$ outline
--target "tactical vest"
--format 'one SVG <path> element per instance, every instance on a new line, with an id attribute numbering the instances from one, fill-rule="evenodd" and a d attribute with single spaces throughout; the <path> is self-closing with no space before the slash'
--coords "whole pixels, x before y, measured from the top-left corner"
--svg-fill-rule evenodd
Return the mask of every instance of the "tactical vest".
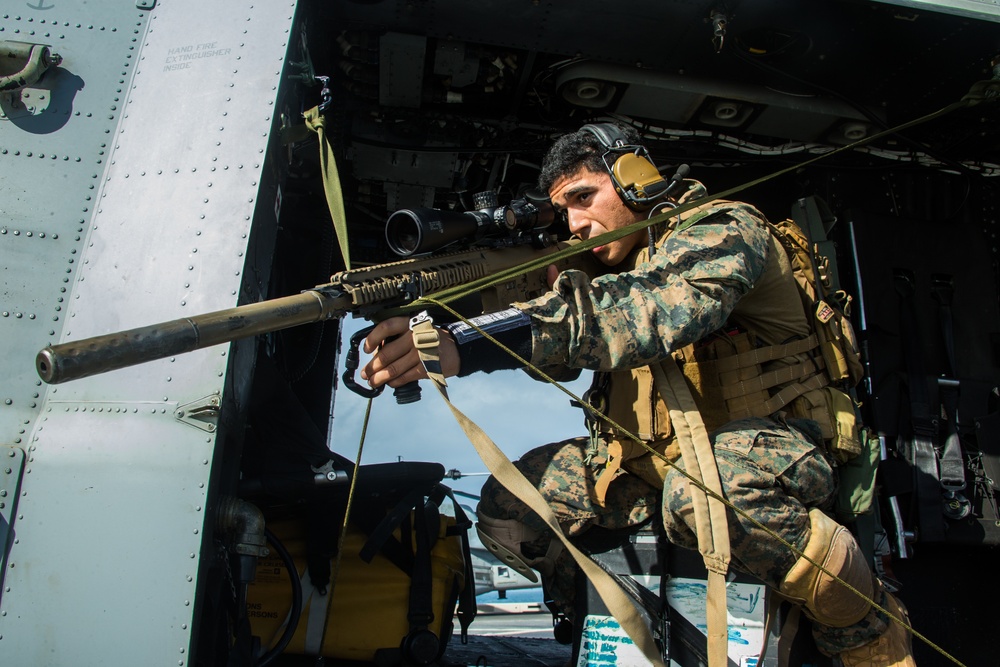
<path id="1" fill-rule="evenodd" d="M 790 220 L 774 225 L 766 223 L 770 232 L 767 264 L 758 282 L 737 303 L 724 328 L 673 353 L 673 359 L 680 365 L 709 433 L 735 419 L 770 416 L 782 412 L 795 417 L 813 419 L 819 424 L 829 453 L 842 462 L 860 453 L 853 400 L 837 386 L 854 386 L 862 377 L 862 366 L 850 324 L 837 305 L 816 297 L 820 278 L 814 270 L 815 258 L 803 232 Z M 673 435 L 668 409 L 655 385 L 650 367 L 635 369 L 596 374 L 588 399 L 600 401 L 609 420 L 598 420 L 596 427 L 608 445 L 609 460 L 597 483 L 597 500 L 602 503 L 608 485 L 622 468 L 656 486 L 661 486 L 669 465 L 623 433 L 614 424 L 634 434 L 671 462 L 681 455 Z M 717 201 L 691 211 L 661 237 L 658 246 L 679 226 L 686 227 L 716 213 L 737 209 L 745 204 Z M 636 252 L 628 271 L 648 259 L 647 248 Z"/>

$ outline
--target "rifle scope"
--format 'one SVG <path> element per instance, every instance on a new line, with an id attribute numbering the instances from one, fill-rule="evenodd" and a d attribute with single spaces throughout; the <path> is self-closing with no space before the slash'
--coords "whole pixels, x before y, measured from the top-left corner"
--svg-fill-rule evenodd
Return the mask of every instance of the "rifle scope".
<path id="1" fill-rule="evenodd" d="M 460 212 L 431 208 L 413 208 L 397 210 L 388 217 L 385 231 L 387 243 L 393 252 L 402 257 L 430 253 L 456 242 L 506 236 L 515 239 L 522 234 L 547 228 L 555 218 L 554 210 L 546 197 L 530 196 L 515 200 L 504 206 L 496 206 L 496 193 L 486 192 L 477 194 L 475 200 L 480 209 Z"/>
<path id="2" fill-rule="evenodd" d="M 482 235 L 486 229 L 493 226 L 493 217 L 482 211 L 457 212 L 431 208 L 399 209 L 391 214 L 386 222 L 386 239 L 391 250 L 396 254 L 402 257 L 433 252 L 455 242 Z"/>

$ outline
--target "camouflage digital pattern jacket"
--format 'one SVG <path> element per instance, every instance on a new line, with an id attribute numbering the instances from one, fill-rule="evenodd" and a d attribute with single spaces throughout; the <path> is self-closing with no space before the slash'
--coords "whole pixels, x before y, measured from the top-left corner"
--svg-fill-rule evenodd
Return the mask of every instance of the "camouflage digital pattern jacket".
<path id="1" fill-rule="evenodd" d="M 564 366 L 599 371 L 626 370 L 661 362 L 674 351 L 699 340 L 723 326 L 739 300 L 752 289 L 767 264 L 770 235 L 763 213 L 744 203 L 720 202 L 695 224 L 663 239 L 651 261 L 643 261 L 645 249 L 636 250 L 636 261 L 622 264 L 630 269 L 592 279 L 580 271 L 563 271 L 547 295 L 514 306 L 529 314 L 532 331 L 532 364 L 542 367 Z"/>

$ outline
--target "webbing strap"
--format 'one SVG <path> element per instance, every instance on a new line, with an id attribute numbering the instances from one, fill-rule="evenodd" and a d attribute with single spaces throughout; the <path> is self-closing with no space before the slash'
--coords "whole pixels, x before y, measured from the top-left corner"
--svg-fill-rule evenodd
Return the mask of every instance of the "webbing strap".
<path id="1" fill-rule="evenodd" d="M 411 633 L 416 630 L 425 629 L 434 619 L 432 598 L 433 582 L 431 551 L 440 526 L 440 519 L 436 505 L 430 503 L 416 506 L 414 513 L 413 529 L 415 540 L 414 565 L 411 575 L 407 617 Z M 432 522 L 427 515 L 429 510 L 433 517 Z M 433 537 L 428 533 L 434 531 Z"/>
<path id="2" fill-rule="evenodd" d="M 794 640 L 798 632 L 802 616 L 802 608 L 795 604 L 786 615 L 779 633 L 778 650 L 778 665 L 789 665 L 793 664 L 791 660 L 792 649 L 794 644 Z"/>
<path id="3" fill-rule="evenodd" d="M 537 489 L 510 461 L 484 431 L 453 405 L 439 384 L 435 383 L 449 408 L 495 479 L 521 500 L 544 521 L 553 534 L 560 540 L 592 584 L 607 608 L 650 663 L 659 667 L 665 666 L 652 635 L 632 601 L 609 574 L 575 546 L 564 534 L 555 515 Z"/>
<path id="4" fill-rule="evenodd" d="M 947 491 L 955 492 L 964 490 L 966 486 L 964 457 L 962 453 L 960 436 L 958 430 L 958 403 L 959 399 L 957 381 L 949 383 L 939 380 L 941 401 L 946 414 L 944 443 L 942 449 L 939 462 L 939 474 L 942 487 Z"/>
<path id="5" fill-rule="evenodd" d="M 608 459 L 606 464 L 597 479 L 594 486 L 594 499 L 600 507 L 605 507 L 607 494 L 609 488 L 611 483 L 618 475 L 622 469 L 623 449 L 621 442 L 616 439 L 608 443 Z"/>
<path id="6" fill-rule="evenodd" d="M 441 487 L 453 504 L 456 522 L 453 529 L 459 531 L 464 562 L 464 571 L 465 582 L 459 596 L 456 615 L 459 620 L 461 642 L 467 644 L 469 627 L 478 613 L 474 581 L 475 581 L 469 536 L 469 530 L 472 526 L 472 521 L 468 518 L 451 489 L 446 487 Z"/>
<path id="7" fill-rule="evenodd" d="M 312 583 L 307 572 L 302 577 L 303 597 L 304 601 L 302 613 L 308 616 L 305 632 L 304 643 L 304 649 L 307 654 L 314 655 L 320 655 L 322 650 L 324 635 L 333 595 L 329 591 L 325 594 L 321 593 Z M 286 619 L 282 629 L 286 626 L 290 619 Z"/>
<path id="8" fill-rule="evenodd" d="M 682 373 L 672 358 L 652 367 L 657 386 L 668 408 L 686 470 L 699 484 L 689 485 L 694 512 L 699 549 L 708 572 L 706 601 L 707 641 L 709 667 L 721 667 L 728 663 L 728 633 L 726 603 L 726 576 L 731 558 L 728 525 L 719 472 L 707 430 Z M 713 493 L 710 497 L 705 489 Z"/>
<path id="9" fill-rule="evenodd" d="M 513 464 L 483 430 L 453 405 L 448 397 L 445 381 L 438 362 L 438 373 L 430 375 L 433 383 L 493 477 L 537 514 L 562 543 L 591 582 L 607 608 L 650 663 L 658 667 L 666 667 L 649 629 L 635 606 L 619 584 L 603 569 L 571 543 L 562 530 L 554 513 L 537 489 Z M 415 341 L 420 337 L 426 343 L 416 348 L 426 370 L 428 359 L 432 363 L 438 360 L 436 343 L 432 345 L 431 338 L 438 340 L 438 334 L 429 317 L 422 313 L 410 321 Z"/>
<path id="10" fill-rule="evenodd" d="M 815 333 L 805 338 L 780 345 L 772 345 L 753 349 L 727 357 L 722 358 L 716 361 L 717 367 L 720 372 L 726 372 L 748 367 L 808 352 L 818 347 L 819 343 Z"/>
<path id="11" fill-rule="evenodd" d="M 317 134 L 320 151 L 320 163 L 323 183 L 328 206 L 344 262 L 345 269 L 351 269 L 346 217 L 340 180 L 333 149 L 328 140 L 325 129 L 325 119 L 318 106 L 304 112 L 305 125 Z"/>
<path id="12" fill-rule="evenodd" d="M 737 380 L 731 384 L 724 384 L 721 388 L 722 396 L 727 400 L 762 392 L 773 387 L 813 376 L 823 369 L 814 360 L 808 359 L 794 364 L 783 366 L 767 372 L 763 372 L 750 378 Z"/>
<path id="13" fill-rule="evenodd" d="M 440 337 L 438 330 L 433 325 L 433 321 L 425 310 L 410 319 L 410 328 L 412 333 L 414 345 L 425 370 L 430 378 L 447 399 L 447 385 L 440 361 L 439 347 Z"/>
<path id="14" fill-rule="evenodd" d="M 799 396 L 807 392 L 824 387 L 830 384 L 827 375 L 823 373 L 818 374 L 802 382 L 784 388 L 776 394 L 765 404 L 766 414 L 773 414 L 790 402 Z"/>
<path id="15" fill-rule="evenodd" d="M 727 411 L 731 419 L 737 419 L 749 417 L 761 417 L 773 414 L 798 397 L 810 391 L 827 386 L 830 382 L 824 373 L 818 373 L 803 381 L 783 388 L 768 400 L 760 402 L 741 401 L 734 399 L 727 401 Z"/>

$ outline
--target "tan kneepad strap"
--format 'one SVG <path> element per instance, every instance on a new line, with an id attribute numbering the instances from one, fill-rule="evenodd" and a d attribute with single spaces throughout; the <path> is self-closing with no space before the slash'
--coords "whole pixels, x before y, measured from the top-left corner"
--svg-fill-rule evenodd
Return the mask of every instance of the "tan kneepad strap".
<path id="1" fill-rule="evenodd" d="M 544 557 L 526 558 L 522 552 L 521 545 L 526 542 L 532 542 L 541 534 L 529 528 L 519 521 L 510 519 L 495 519 L 479 513 L 476 530 L 484 546 L 502 562 L 533 582 L 538 582 L 535 569 L 547 576 L 551 574 L 555 565 L 555 560 L 563 548 L 561 541 L 553 538 Z"/>
<path id="2" fill-rule="evenodd" d="M 538 578 L 533 569 L 528 566 L 523 557 L 516 553 L 484 531 L 480 523 L 476 523 L 476 529 L 481 541 L 488 550 L 503 563 L 512 568 L 533 583 L 537 583 Z"/>

